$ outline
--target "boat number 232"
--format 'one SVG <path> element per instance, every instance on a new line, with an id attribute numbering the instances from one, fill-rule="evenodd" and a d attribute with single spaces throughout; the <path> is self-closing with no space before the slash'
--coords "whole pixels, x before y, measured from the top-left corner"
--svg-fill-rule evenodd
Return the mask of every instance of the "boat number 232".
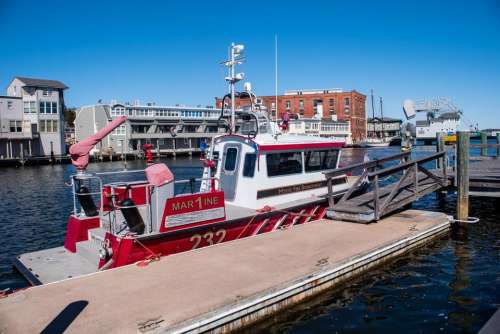
<path id="1" fill-rule="evenodd" d="M 226 234 L 226 230 L 224 229 L 220 229 L 214 232 L 210 231 L 209 231 L 201 235 L 199 234 L 195 234 L 190 237 L 189 241 L 193 243 L 193 245 L 192 249 L 194 249 L 198 248 L 202 240 L 204 240 L 207 245 L 211 245 L 220 243 L 220 242 L 224 241 Z"/>

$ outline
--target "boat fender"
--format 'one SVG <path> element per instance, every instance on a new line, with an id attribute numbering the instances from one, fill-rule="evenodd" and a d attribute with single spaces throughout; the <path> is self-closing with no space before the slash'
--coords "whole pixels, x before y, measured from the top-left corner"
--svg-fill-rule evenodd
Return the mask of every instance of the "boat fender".
<path id="1" fill-rule="evenodd" d="M 128 198 L 120 201 L 120 209 L 125 219 L 126 223 L 129 228 L 129 231 L 135 233 L 139 234 L 143 234 L 145 229 L 145 225 L 137 207 L 132 199 Z"/>
<path id="2" fill-rule="evenodd" d="M 88 188 L 84 186 L 82 186 L 77 190 L 76 194 L 80 204 L 84 212 L 87 217 L 93 217 L 98 215 L 98 211 Z"/>

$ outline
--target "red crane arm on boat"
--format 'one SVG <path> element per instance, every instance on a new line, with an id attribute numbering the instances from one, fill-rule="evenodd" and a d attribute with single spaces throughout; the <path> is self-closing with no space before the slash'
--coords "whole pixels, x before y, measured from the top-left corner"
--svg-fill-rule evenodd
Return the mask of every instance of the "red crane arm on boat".
<path id="1" fill-rule="evenodd" d="M 116 128 L 122 124 L 127 120 L 127 116 L 122 116 L 115 119 L 105 127 L 103 128 L 93 135 L 83 140 L 78 143 L 71 146 L 69 150 L 71 157 L 73 165 L 79 170 L 84 170 L 87 166 L 89 162 L 89 154 L 90 150 L 106 136 L 110 133 Z"/>

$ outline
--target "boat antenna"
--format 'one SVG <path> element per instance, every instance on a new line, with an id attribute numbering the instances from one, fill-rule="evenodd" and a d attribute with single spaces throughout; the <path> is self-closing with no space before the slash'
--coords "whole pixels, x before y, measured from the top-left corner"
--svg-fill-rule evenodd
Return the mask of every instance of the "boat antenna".
<path id="1" fill-rule="evenodd" d="M 229 76 L 224 79 L 229 83 L 231 99 L 231 133 L 235 133 L 236 128 L 235 115 L 235 94 L 236 96 L 235 87 L 236 83 L 244 78 L 244 73 L 236 73 L 236 65 L 242 64 L 244 59 L 242 55 L 244 49 L 244 45 L 232 43 L 230 49 L 230 59 L 222 63 L 229 68 Z"/>
<path id="2" fill-rule="evenodd" d="M 276 126 L 278 123 L 278 37 L 276 33 L 275 35 L 275 118 Z"/>

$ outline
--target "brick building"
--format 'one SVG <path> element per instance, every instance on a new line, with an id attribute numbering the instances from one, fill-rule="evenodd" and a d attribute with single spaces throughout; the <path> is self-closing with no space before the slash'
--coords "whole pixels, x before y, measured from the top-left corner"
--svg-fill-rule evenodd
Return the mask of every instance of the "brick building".
<path id="1" fill-rule="evenodd" d="M 366 117 L 365 106 L 366 96 L 354 90 L 346 92 L 338 89 L 332 90 L 308 90 L 286 91 L 284 95 L 278 95 L 278 113 L 281 114 L 286 111 L 299 116 L 301 118 L 327 118 L 342 121 L 349 121 L 350 123 L 353 142 L 358 142 L 366 137 Z M 276 116 L 275 96 L 260 96 L 261 103 L 271 112 L 272 117 Z M 237 107 L 250 104 L 246 98 L 235 102 Z M 221 99 L 216 97 L 216 107 L 221 108 Z"/>

